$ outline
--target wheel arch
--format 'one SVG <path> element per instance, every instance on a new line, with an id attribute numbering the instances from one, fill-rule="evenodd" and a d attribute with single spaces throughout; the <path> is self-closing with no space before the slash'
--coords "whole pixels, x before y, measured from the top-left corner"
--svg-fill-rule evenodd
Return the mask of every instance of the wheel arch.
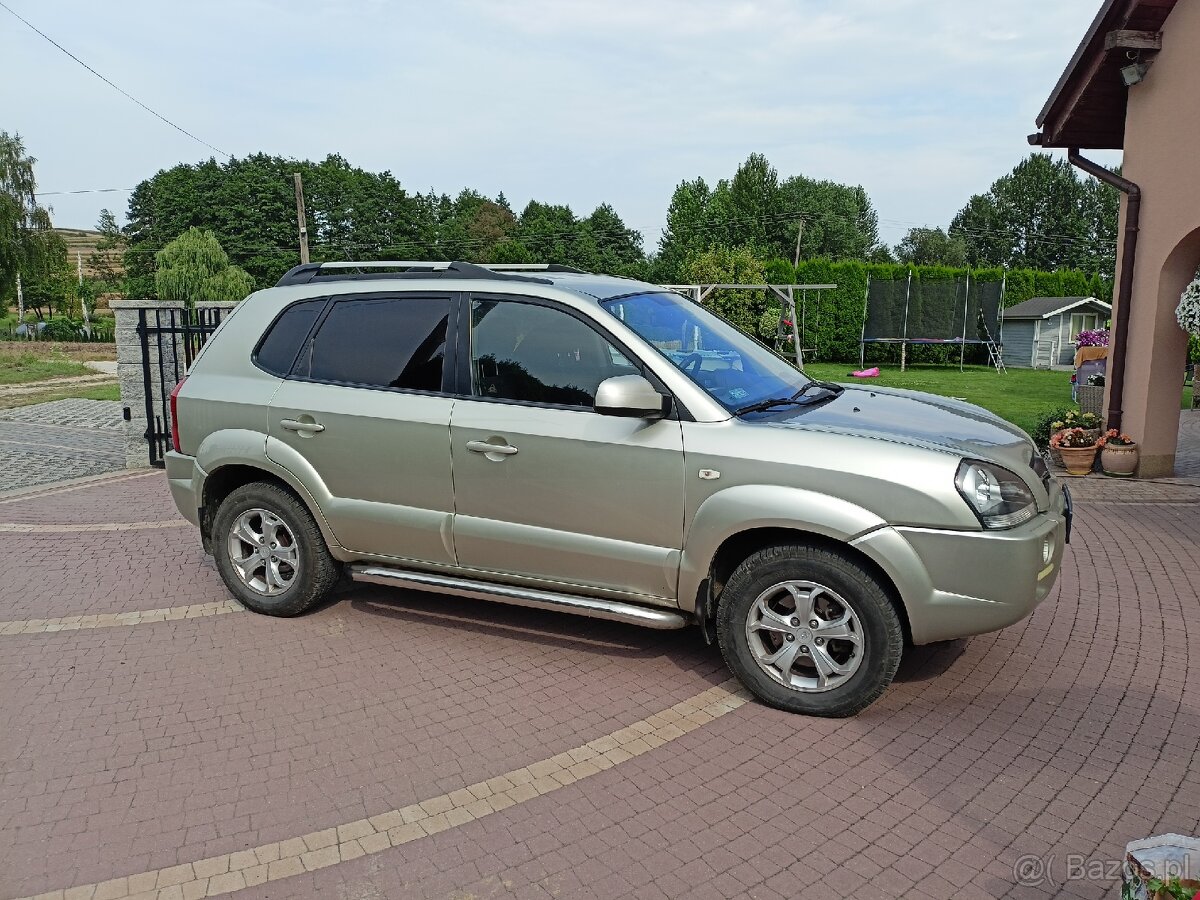
<path id="1" fill-rule="evenodd" d="M 887 572 L 874 560 L 861 550 L 848 543 L 818 532 L 803 529 L 772 525 L 748 528 L 730 535 L 719 545 L 711 560 L 707 576 L 700 585 L 696 598 L 696 618 L 710 643 L 715 635 L 713 625 L 720 596 L 730 577 L 740 564 L 755 552 L 772 546 L 801 544 L 819 548 L 838 554 L 860 566 L 874 578 L 884 592 L 899 617 L 906 644 L 912 644 L 912 633 L 907 610 L 897 585 Z"/>
<path id="2" fill-rule="evenodd" d="M 317 503 L 303 485 L 284 469 L 268 464 L 256 464 L 241 462 L 229 462 L 207 473 L 201 489 L 200 508 L 200 530 L 206 552 L 212 553 L 212 523 L 221 502 L 235 490 L 245 485 L 258 482 L 273 484 L 293 495 L 308 511 L 316 523 L 327 545 L 337 558 L 341 548 L 334 537 Z"/>

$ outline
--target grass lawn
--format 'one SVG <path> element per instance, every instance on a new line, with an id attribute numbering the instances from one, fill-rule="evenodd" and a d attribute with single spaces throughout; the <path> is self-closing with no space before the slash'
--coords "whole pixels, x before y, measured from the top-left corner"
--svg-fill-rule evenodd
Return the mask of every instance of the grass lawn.
<path id="1" fill-rule="evenodd" d="M 910 366 L 903 372 L 896 366 L 880 366 L 880 377 L 872 379 L 854 379 L 848 374 L 857 368 L 854 364 L 808 363 L 804 371 L 811 377 L 826 381 L 849 382 L 923 391 L 934 394 L 961 398 L 983 407 L 1012 422 L 1028 432 L 1032 430 L 1041 416 L 1053 409 L 1071 406 L 1070 372 L 1010 368 L 1004 376 L 987 366 L 968 366 L 961 373 L 957 366 L 920 365 Z M 1181 392 L 1181 408 L 1190 410 L 1192 394 L 1190 383 Z"/>
<path id="2" fill-rule="evenodd" d="M 9 396 L 0 394 L 0 410 L 65 399 L 74 398 L 101 400 L 120 400 L 119 387 L 116 383 L 109 384 L 74 386 L 67 385 L 60 388 Z"/>
<path id="3" fill-rule="evenodd" d="M 35 382 L 57 377 L 97 374 L 84 365 L 84 361 L 101 360 L 116 360 L 115 344 L 63 343 L 26 341 L 2 341 L 0 345 L 0 385 Z"/>
<path id="4" fill-rule="evenodd" d="M 961 398 L 985 408 L 1029 431 L 1033 429 L 1038 419 L 1048 410 L 1071 405 L 1070 372 L 1009 368 L 1006 374 L 998 374 L 994 368 L 982 366 L 968 366 L 961 373 L 957 367 L 929 365 L 910 366 L 902 373 L 898 366 L 881 367 L 880 377 L 872 379 L 854 379 L 847 374 L 858 367 L 852 364 L 811 363 L 805 366 L 806 373 L 819 380 L 861 383 L 922 391 L 940 395 Z"/>

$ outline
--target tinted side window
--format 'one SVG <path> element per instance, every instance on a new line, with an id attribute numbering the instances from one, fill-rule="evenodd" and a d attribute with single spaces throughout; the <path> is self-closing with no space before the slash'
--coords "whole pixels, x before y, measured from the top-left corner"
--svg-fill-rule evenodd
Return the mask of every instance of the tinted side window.
<path id="1" fill-rule="evenodd" d="M 326 303 L 323 298 L 299 302 L 287 307 L 276 320 L 260 343 L 254 358 L 258 365 L 271 373 L 285 377 L 291 370 L 301 346 Z"/>
<path id="2" fill-rule="evenodd" d="M 415 297 L 350 300 L 336 302 L 313 339 L 310 351 L 299 367 L 299 374 L 316 380 L 379 387 L 386 387 L 437 392 L 441 390 L 450 302 L 448 298 Z"/>
<path id="3" fill-rule="evenodd" d="M 557 309 L 519 302 L 486 300 L 472 302 L 471 352 L 473 395 L 531 402 L 592 407 L 598 383 L 613 375 L 633 373 L 634 369 L 620 352 L 585 323 Z"/>

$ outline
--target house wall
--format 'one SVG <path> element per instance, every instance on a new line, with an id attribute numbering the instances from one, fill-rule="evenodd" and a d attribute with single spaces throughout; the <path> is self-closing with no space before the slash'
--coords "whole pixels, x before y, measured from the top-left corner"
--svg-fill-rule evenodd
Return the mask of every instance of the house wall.
<path id="1" fill-rule="evenodd" d="M 1004 322 L 1003 337 L 1003 359 L 1006 366 L 1028 368 L 1032 367 L 1035 320 L 1012 320 Z"/>
<path id="2" fill-rule="evenodd" d="M 1187 335 L 1178 327 L 1174 314 L 1179 295 L 1200 263 L 1200 120 L 1200 3 L 1182 2 L 1176 5 L 1163 26 L 1162 48 L 1143 81 L 1129 89 L 1122 174 L 1142 188 L 1142 211 L 1130 309 L 1122 428 L 1140 443 L 1139 477 L 1155 477 L 1172 474 L 1178 434 L 1181 389 L 1186 358 Z M 1126 204 L 1123 197 L 1120 226 L 1124 234 Z M 1106 410 L 1110 407 L 1111 380 L 1106 390 Z"/>

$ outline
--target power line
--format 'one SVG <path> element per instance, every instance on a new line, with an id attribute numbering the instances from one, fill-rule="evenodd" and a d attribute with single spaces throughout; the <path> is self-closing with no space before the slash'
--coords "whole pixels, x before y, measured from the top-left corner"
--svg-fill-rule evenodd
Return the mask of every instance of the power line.
<path id="1" fill-rule="evenodd" d="M 163 122 L 186 136 L 219 154 L 231 159 L 231 155 L 201 139 L 154 110 L 107 78 L 20 15 L 4 2 L 0 0 L 0 6 L 56 48 L 118 92 Z"/>
<path id="2" fill-rule="evenodd" d="M 133 192 L 135 188 L 105 188 L 101 189 L 83 189 L 75 190 L 43 191 L 35 192 L 35 196 L 77 195 L 98 193 Z M 2 5 L 2 0 L 0 0 L 0 5 Z"/>

